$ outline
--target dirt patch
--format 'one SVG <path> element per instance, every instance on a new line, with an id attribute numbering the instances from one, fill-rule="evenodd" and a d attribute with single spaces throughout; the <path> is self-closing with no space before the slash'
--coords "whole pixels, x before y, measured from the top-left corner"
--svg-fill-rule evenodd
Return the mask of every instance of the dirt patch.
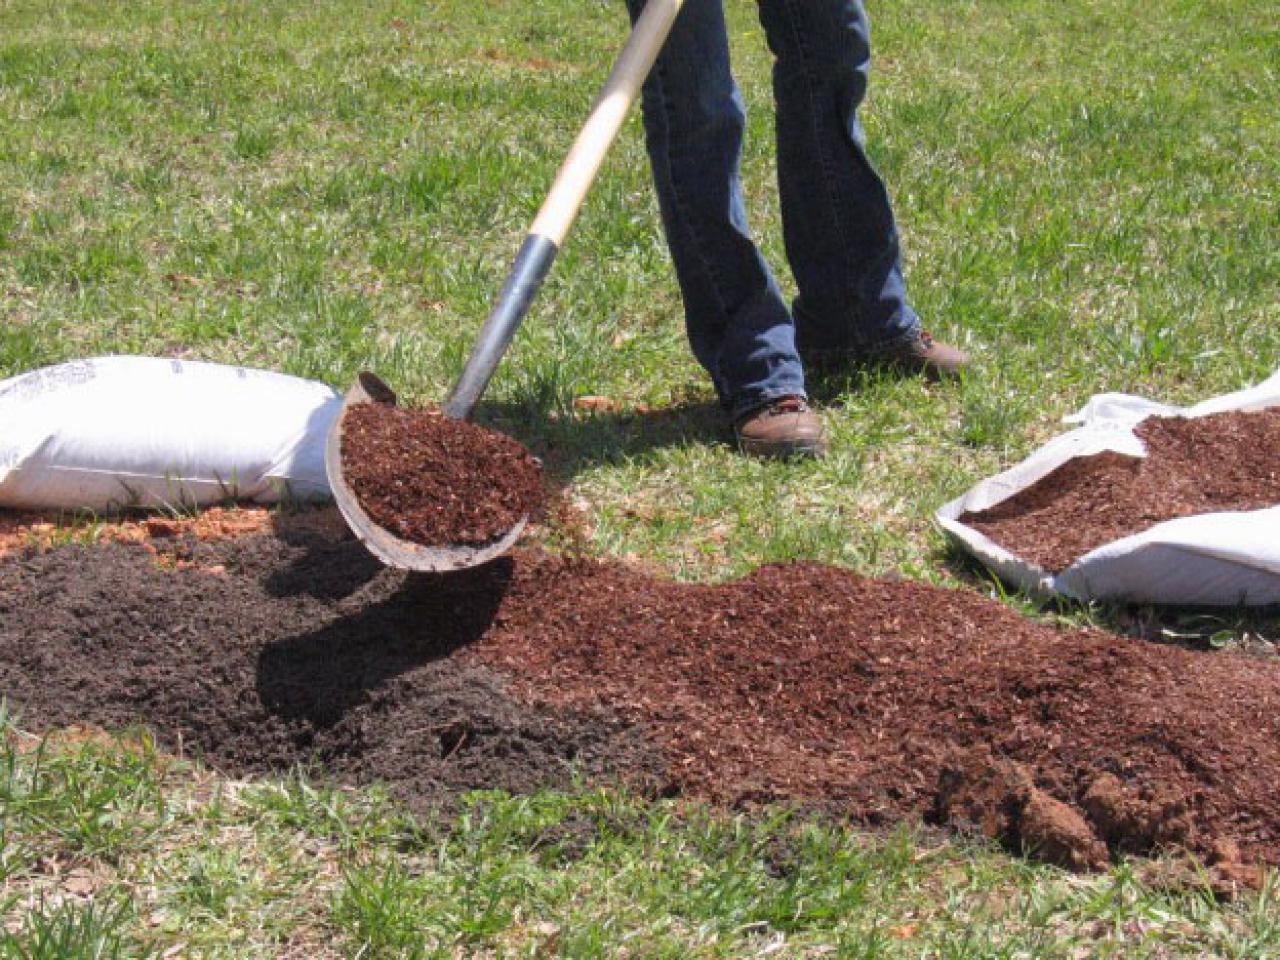
<path id="1" fill-rule="evenodd" d="M 189 535 L 201 539 L 222 539 L 271 530 L 279 515 L 267 507 L 246 505 L 230 507 L 212 507 L 193 515 L 140 515 L 88 520 L 67 526 L 65 511 L 0 511 L 0 557 L 25 548 L 48 549 L 57 542 L 102 543 L 116 542 L 144 543 L 152 539 Z M 308 515 L 319 517 L 332 515 L 330 511 L 308 511 Z"/>
<path id="2" fill-rule="evenodd" d="M 38 730 L 88 722 L 115 729 L 145 723 L 168 751 L 202 757 L 224 772 L 240 775 L 309 767 L 322 776 L 356 784 L 381 780 L 414 808 L 449 807 L 462 791 L 484 787 L 526 792 L 543 787 L 569 787 L 576 778 L 624 778 L 647 790 L 663 767 L 656 750 L 637 730 L 601 709 L 550 712 L 520 704 L 491 669 L 449 655 L 490 628 L 511 577 L 511 563 L 492 564 L 477 576 L 452 580 L 384 571 L 357 543 L 305 528 L 291 532 L 289 542 L 266 536 L 204 545 L 183 537 L 160 543 L 158 556 L 139 546 L 68 547 L 0 564 L 0 692 L 18 704 L 24 726 Z"/>
<path id="3" fill-rule="evenodd" d="M 1280 504 L 1280 408 L 1252 413 L 1231 412 L 1199 418 L 1148 418 L 1134 430 L 1147 448 L 1147 458 L 1133 458 L 1109 451 L 1069 461 L 1027 489 L 985 511 L 963 514 L 960 520 L 1016 554 L 1050 571 L 1060 572 L 1092 549 L 1171 519 L 1210 512 L 1256 510 Z"/>
<path id="4" fill-rule="evenodd" d="M 521 518 L 536 511 L 544 497 L 539 464 L 521 443 L 499 432 L 444 416 L 439 410 L 404 408 L 378 403 L 354 406 L 345 413 L 342 439 L 343 475 L 368 515 L 383 528 L 406 540 L 430 546 L 489 543 L 507 533 Z"/>
<path id="5" fill-rule="evenodd" d="M 973 830 L 1074 868 L 1098 867 L 1112 856 L 1179 845 L 1221 865 L 1224 874 L 1257 877 L 1256 863 L 1280 864 L 1280 811 L 1273 800 L 1280 750 L 1280 664 L 1251 657 L 1165 648 L 1098 632 L 1045 628 L 984 597 L 912 583 L 865 579 L 839 569 L 801 564 L 766 567 L 735 583 L 693 587 L 652 578 L 624 566 L 527 551 L 485 568 L 441 576 L 406 575 L 382 569 L 351 541 L 318 530 L 220 543 L 169 540 L 166 570 L 140 547 L 67 548 L 0 564 L 0 682 L 36 725 L 149 723 L 167 746 L 198 752 L 231 771 L 254 772 L 307 763 L 340 780 L 386 780 L 404 798 L 434 804 L 466 787 L 528 788 L 566 783 L 570 767 L 735 805 L 779 801 L 817 807 L 874 827 L 910 818 Z"/>

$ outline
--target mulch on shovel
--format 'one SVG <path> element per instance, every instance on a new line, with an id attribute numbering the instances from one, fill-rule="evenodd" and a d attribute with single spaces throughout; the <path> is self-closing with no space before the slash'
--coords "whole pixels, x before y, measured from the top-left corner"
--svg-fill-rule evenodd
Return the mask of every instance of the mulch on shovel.
<path id="1" fill-rule="evenodd" d="M 622 565 L 526 552 L 479 569 L 446 575 L 409 575 L 380 568 L 346 537 L 307 530 L 206 545 L 179 538 L 159 543 L 164 566 L 139 546 L 71 547 L 0 561 L 0 689 L 21 705 L 26 726 L 149 724 L 165 746 L 200 753 L 228 771 L 251 773 L 305 764 L 342 781 L 381 780 L 414 805 L 440 805 L 470 786 L 524 790 L 567 783 L 571 770 L 730 804 L 798 803 L 875 826 L 909 818 L 975 830 L 1071 867 L 1097 868 L 1119 853 L 1144 853 L 1170 844 L 1192 850 L 1228 874 L 1256 882 L 1251 863 L 1280 864 L 1280 812 L 1274 790 L 1280 767 L 1280 663 L 1236 655 L 1169 649 L 1102 633 L 1041 626 L 984 597 L 912 583 L 865 579 L 835 568 L 799 564 L 767 567 L 734 584 L 695 587 L 655 579 Z"/>
<path id="2" fill-rule="evenodd" d="M 1060 572 L 1093 549 L 1168 520 L 1209 512 L 1254 510 L 1280 505 L 1280 408 L 1251 413 L 1230 412 L 1198 418 L 1152 417 L 1139 424 L 1135 432 L 1147 448 L 1147 458 L 1134 458 L 1109 451 L 1071 460 L 1018 494 L 986 510 L 962 515 L 960 521 L 978 530 L 1013 553 L 1051 572 Z"/>
<path id="3" fill-rule="evenodd" d="M 378 403 L 353 406 L 345 413 L 342 438 L 343 473 L 362 507 L 376 523 L 402 539 L 431 546 L 487 544 L 507 533 L 521 518 L 535 511 L 543 501 L 541 470 L 536 460 L 521 443 L 499 432 L 444 416 L 439 410 L 405 408 Z"/>

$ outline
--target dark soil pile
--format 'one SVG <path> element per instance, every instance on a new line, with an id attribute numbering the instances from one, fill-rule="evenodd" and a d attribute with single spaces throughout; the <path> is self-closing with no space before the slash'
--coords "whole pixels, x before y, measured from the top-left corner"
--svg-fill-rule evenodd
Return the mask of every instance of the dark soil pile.
<path id="1" fill-rule="evenodd" d="M 247 773 L 311 762 L 338 779 L 385 779 L 403 796 L 433 803 L 465 787 L 527 788 L 565 783 L 568 767 L 730 803 L 799 802 L 876 826 L 907 818 L 977 830 L 1076 868 L 1101 866 L 1115 852 L 1145 852 L 1167 844 L 1184 846 L 1244 876 L 1257 860 L 1280 865 L 1280 807 L 1274 801 L 1280 762 L 1280 662 L 1166 648 L 1095 632 L 1046 628 L 980 596 L 809 565 L 770 566 L 730 585 L 690 586 L 653 579 L 622 566 L 528 552 L 484 568 L 442 576 L 410 576 L 378 568 L 355 543 L 310 531 L 284 543 L 269 537 L 198 546 L 175 538 L 166 570 L 140 547 L 70 548 L 0 564 L 0 688 L 23 706 L 27 725 L 149 723 L 166 745 L 202 753 L 226 769 Z"/>
<path id="2" fill-rule="evenodd" d="M 1081 556 L 1106 543 L 1135 534 L 1167 520 L 1208 512 L 1253 510 L 1280 505 L 1280 408 L 1254 413 L 1224 413 L 1201 418 L 1149 418 L 1138 425 L 1135 432 L 1147 447 L 1148 457 L 1132 458 L 1109 451 L 1069 461 L 1024 491 L 982 512 L 962 514 L 961 520 L 1019 556 L 1053 572 L 1061 572 Z"/>
<path id="3" fill-rule="evenodd" d="M 452 419 L 433 409 L 409 409 L 375 402 L 351 407 L 344 416 L 342 448 L 344 478 L 373 521 L 402 539 L 431 546 L 454 544 L 481 545 L 503 536 L 523 517 L 534 512 L 543 502 L 541 467 L 524 446 L 508 436 L 469 422 Z"/>
<path id="4" fill-rule="evenodd" d="M 307 532 L 286 543 L 268 535 L 195 548 L 190 541 L 163 544 L 158 558 L 138 546 L 69 547 L 24 560 L 0 561 L 0 693 L 17 704 L 23 725 L 33 730 L 87 722 L 113 729 L 145 723 L 167 749 L 202 758 L 236 776 L 304 766 L 343 782 L 382 781 L 414 808 L 450 807 L 464 790 L 497 788 L 522 793 L 545 787 L 569 788 L 578 776 L 611 779 L 620 774 L 643 789 L 664 769 L 658 754 L 640 732 L 599 710 L 547 712 L 516 702 L 493 670 L 449 656 L 487 631 L 507 589 L 512 564 L 496 563 L 470 578 L 407 577 L 383 570 L 355 541 Z"/>

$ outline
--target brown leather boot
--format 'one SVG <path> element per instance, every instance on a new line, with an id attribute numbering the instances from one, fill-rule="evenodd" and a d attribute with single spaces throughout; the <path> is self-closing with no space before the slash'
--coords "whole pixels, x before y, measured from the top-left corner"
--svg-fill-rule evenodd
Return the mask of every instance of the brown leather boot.
<path id="1" fill-rule="evenodd" d="M 798 396 L 788 396 L 774 400 L 747 414 L 734 425 L 741 451 L 751 455 L 770 458 L 821 457 L 827 449 L 822 423 L 803 398 Z"/>
<path id="2" fill-rule="evenodd" d="M 927 331 L 921 331 L 918 338 L 873 359 L 877 363 L 893 366 L 911 373 L 920 373 L 934 380 L 957 378 L 972 362 L 970 356 L 960 349 L 935 340 Z"/>

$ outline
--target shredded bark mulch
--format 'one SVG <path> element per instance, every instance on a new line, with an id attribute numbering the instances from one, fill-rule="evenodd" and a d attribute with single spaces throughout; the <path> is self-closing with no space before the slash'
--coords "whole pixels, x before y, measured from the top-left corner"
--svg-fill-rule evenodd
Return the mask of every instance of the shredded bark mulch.
<path id="1" fill-rule="evenodd" d="M 1231 412 L 1199 418 L 1153 417 L 1141 422 L 1135 431 L 1148 450 L 1145 459 L 1107 452 L 1071 460 L 1030 487 L 982 512 L 962 514 L 960 521 L 980 531 L 1015 554 L 1051 572 L 1060 572 L 1095 548 L 1171 519 L 1210 512 L 1255 510 L 1280 505 L 1280 408 L 1250 413 Z"/>
<path id="2" fill-rule="evenodd" d="M 377 402 L 351 407 L 344 416 L 342 451 L 344 477 L 364 509 L 375 522 L 400 538 L 429 546 L 486 544 L 506 534 L 520 519 L 536 511 L 544 497 L 540 465 L 522 444 L 503 434 L 469 422 L 447 418 L 439 410 L 403 408 Z"/>
<path id="3" fill-rule="evenodd" d="M 731 804 L 796 802 L 875 826 L 910 818 L 980 832 L 1073 868 L 1097 868 L 1117 853 L 1144 853 L 1168 845 L 1190 849 L 1233 877 L 1257 883 L 1256 863 L 1280 864 L 1280 811 L 1273 794 L 1280 766 L 1280 663 L 1237 655 L 1171 649 L 1097 632 L 1045 628 L 984 597 L 912 583 L 864 579 L 838 569 L 801 564 L 767 567 L 734 584 L 695 587 L 654 579 L 625 566 L 528 552 L 475 570 L 427 577 L 382 569 L 350 538 L 318 528 L 211 544 L 178 537 L 143 546 L 67 547 L 0 561 L 0 690 L 20 704 L 26 726 L 149 724 L 168 748 L 200 753 L 229 772 L 254 773 L 308 763 L 323 775 L 347 781 L 381 780 L 414 805 L 446 805 L 464 788 L 497 787 L 516 791 L 568 784 L 572 770 Z"/>
<path id="4" fill-rule="evenodd" d="M 466 653 L 512 674 L 522 694 L 534 702 L 572 707 L 601 703 L 651 727 L 671 758 L 676 779 L 686 791 L 732 803 L 799 799 L 874 825 L 910 818 L 977 829 L 1072 867 L 1098 867 L 1115 852 L 1136 853 L 1176 844 L 1223 864 L 1261 860 L 1280 864 L 1280 811 L 1273 799 L 1280 763 L 1280 662 L 1162 647 L 1095 631 L 1061 630 L 1035 624 L 986 597 L 913 583 L 865 579 L 835 568 L 801 564 L 764 567 L 741 581 L 721 586 L 688 586 L 645 578 L 623 566 L 526 557 L 500 612 L 501 620 Z"/>

